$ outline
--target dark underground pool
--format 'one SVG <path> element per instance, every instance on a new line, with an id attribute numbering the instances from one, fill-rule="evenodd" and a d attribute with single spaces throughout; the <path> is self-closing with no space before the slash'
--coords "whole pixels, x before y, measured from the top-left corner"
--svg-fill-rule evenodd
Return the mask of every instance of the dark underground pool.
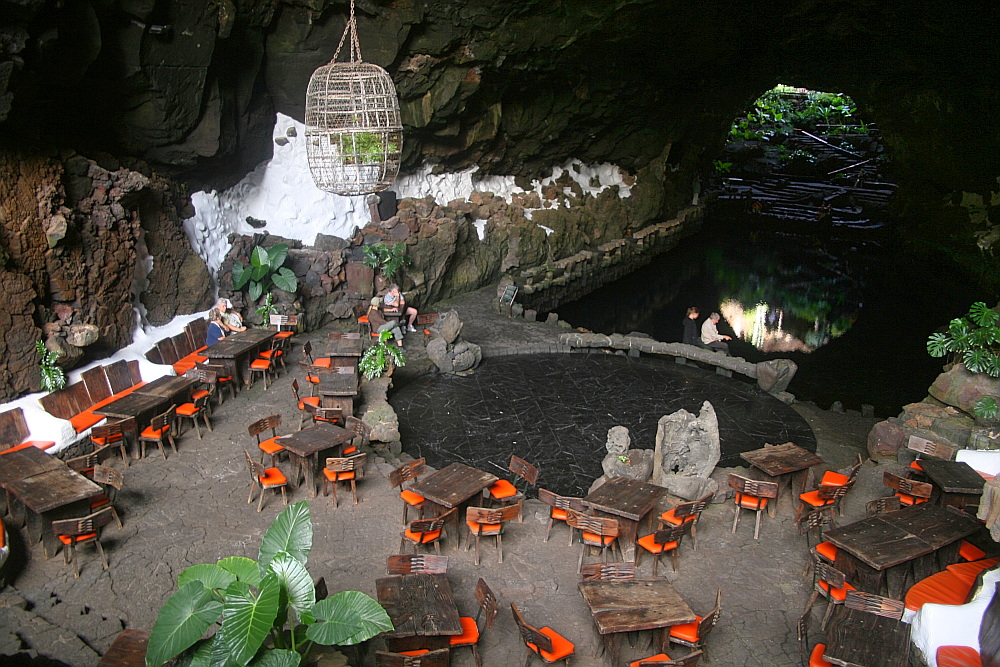
<path id="1" fill-rule="evenodd" d="M 710 371 L 652 358 L 637 359 L 607 354 L 526 355 L 487 358 L 471 377 L 423 376 L 398 387 L 389 398 L 399 417 L 401 436 L 408 454 L 426 459 L 436 469 L 457 461 L 506 477 L 510 454 L 515 454 L 540 467 L 539 485 L 562 495 L 583 495 L 602 472 L 607 430 L 621 424 L 629 429 L 633 448 L 654 448 L 658 419 L 682 408 L 697 414 L 704 400 L 711 401 L 718 415 L 722 450 L 721 466 L 741 465 L 738 453 L 772 443 L 793 442 L 815 452 L 816 442 L 810 427 L 793 409 L 749 383 L 717 375 Z"/>

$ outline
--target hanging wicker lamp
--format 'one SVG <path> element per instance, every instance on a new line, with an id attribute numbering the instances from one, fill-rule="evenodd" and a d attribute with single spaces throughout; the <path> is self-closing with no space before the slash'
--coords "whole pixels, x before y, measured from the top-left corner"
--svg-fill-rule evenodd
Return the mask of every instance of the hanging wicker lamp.
<path id="1" fill-rule="evenodd" d="M 306 96 L 305 115 L 307 158 L 312 178 L 320 190 L 342 195 L 357 195 L 377 192 L 389 188 L 395 180 L 399 170 L 402 145 L 402 129 L 395 86 L 389 74 L 380 66 L 362 62 L 352 0 L 349 21 L 331 62 L 312 73 Z M 336 62 L 345 40 L 350 35 L 350 62 Z"/>

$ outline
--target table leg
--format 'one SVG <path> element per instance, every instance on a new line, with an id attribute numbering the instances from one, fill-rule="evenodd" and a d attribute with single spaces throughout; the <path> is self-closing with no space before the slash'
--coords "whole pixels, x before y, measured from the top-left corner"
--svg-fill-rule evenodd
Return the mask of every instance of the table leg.
<path id="1" fill-rule="evenodd" d="M 639 522 L 621 517 L 617 517 L 619 522 L 619 529 L 618 542 L 622 557 L 624 562 L 634 562 L 635 558 L 638 527 Z"/>
<path id="2" fill-rule="evenodd" d="M 305 483 L 308 488 L 310 497 L 316 497 L 318 493 L 316 486 L 317 455 L 313 454 L 300 460 L 300 465 L 304 467 L 304 471 Z"/>
<path id="3" fill-rule="evenodd" d="M 620 654 L 622 638 L 622 633 L 610 633 L 603 636 L 604 644 L 606 653 L 610 656 L 610 665 L 618 665 Z"/>

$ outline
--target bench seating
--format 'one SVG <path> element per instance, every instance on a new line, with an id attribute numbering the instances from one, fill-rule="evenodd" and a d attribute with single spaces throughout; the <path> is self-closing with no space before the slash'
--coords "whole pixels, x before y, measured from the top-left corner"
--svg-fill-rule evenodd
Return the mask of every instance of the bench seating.
<path id="1" fill-rule="evenodd" d="M 141 378 L 138 361 L 127 361 L 122 360 L 106 366 L 98 366 L 82 373 L 81 380 L 40 398 L 39 402 L 46 411 L 53 416 L 68 420 L 78 434 L 83 432 L 104 420 L 104 416 L 94 414 L 94 410 L 130 393 L 145 384 Z"/>
<path id="2" fill-rule="evenodd" d="M 913 611 L 919 610 L 924 604 L 961 605 L 965 604 L 979 574 L 983 571 L 1000 563 L 1000 558 L 991 558 L 978 561 L 950 565 L 945 570 L 925 578 L 913 585 L 905 595 L 906 608 Z"/>
<path id="3" fill-rule="evenodd" d="M 205 343 L 207 332 L 207 320 L 199 318 L 188 323 L 182 333 L 159 341 L 149 350 L 145 354 L 146 359 L 155 364 L 172 365 L 177 375 L 182 375 L 188 371 L 194 369 L 198 363 L 204 362 L 208 359 L 200 354 L 207 347 Z"/>
<path id="4" fill-rule="evenodd" d="M 0 413 L 0 448 L 4 453 L 32 446 L 45 450 L 55 446 L 55 441 L 30 440 L 30 431 L 26 422 L 22 409 L 19 407 Z"/>

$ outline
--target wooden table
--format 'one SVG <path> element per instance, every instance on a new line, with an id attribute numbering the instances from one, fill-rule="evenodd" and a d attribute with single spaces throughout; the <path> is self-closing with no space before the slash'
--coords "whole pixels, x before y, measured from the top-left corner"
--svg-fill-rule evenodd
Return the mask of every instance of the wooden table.
<path id="1" fill-rule="evenodd" d="M 826 648 L 822 657 L 833 664 L 855 667 L 904 667 L 908 666 L 910 643 L 910 625 L 901 621 L 858 610 L 850 609 L 843 605 L 837 605 L 827 629 Z"/>
<path id="2" fill-rule="evenodd" d="M 621 643 L 621 633 L 643 630 L 661 630 L 660 651 L 665 651 L 667 629 L 671 626 L 692 622 L 697 617 L 668 581 L 662 578 L 614 581 L 602 580 L 583 581 L 578 584 L 581 593 L 593 616 L 595 624 L 602 637 L 612 665 L 618 666 Z"/>
<path id="3" fill-rule="evenodd" d="M 447 575 L 418 573 L 394 576 L 377 579 L 377 601 L 384 607 L 395 629 L 383 635 L 389 650 L 396 652 L 421 648 L 433 649 L 449 647 L 449 636 L 462 634 L 462 629 L 458 611 Z"/>
<path id="4" fill-rule="evenodd" d="M 982 525 L 972 516 L 952 508 L 924 503 L 892 512 L 884 513 L 824 533 L 824 538 L 838 547 L 837 566 L 849 575 L 856 574 L 854 582 L 859 589 L 878 593 L 884 577 L 890 598 L 901 599 L 906 577 L 911 572 L 916 580 L 935 572 L 954 561 L 955 553 L 941 553 L 942 563 L 933 563 L 935 553 L 953 545 L 951 552 L 957 551 L 957 541 L 975 532 Z"/>
<path id="5" fill-rule="evenodd" d="M 317 497 L 316 478 L 319 454 L 324 451 L 344 444 L 351 441 L 355 435 L 353 432 L 332 424 L 321 422 L 297 432 L 281 438 L 280 443 L 290 455 L 297 469 L 296 482 L 301 478 L 304 470 L 305 483 L 308 488 L 310 497 Z"/>
<path id="6" fill-rule="evenodd" d="M 330 334 L 329 341 L 328 356 L 333 357 L 361 357 L 364 347 L 364 341 L 358 333 L 344 333 L 342 334 Z"/>
<path id="7" fill-rule="evenodd" d="M 955 461 L 926 458 L 921 460 L 920 464 L 926 475 L 941 491 L 941 504 L 948 505 L 961 509 L 966 507 L 977 508 L 983 492 L 985 481 L 968 463 Z"/>
<path id="8" fill-rule="evenodd" d="M 67 467 L 63 461 L 34 446 L 0 455 L 0 487 L 5 487 L 8 483 L 53 470 Z"/>
<path id="9" fill-rule="evenodd" d="M 4 488 L 30 511 L 28 525 L 29 539 L 33 542 L 42 539 L 45 556 L 49 558 L 56 552 L 59 542 L 51 529 L 51 523 L 56 520 L 84 516 L 90 512 L 89 499 L 104 490 L 99 486 L 63 464 L 61 467 L 7 483 Z"/>
<path id="10" fill-rule="evenodd" d="M 140 393 L 134 390 L 133 392 L 98 408 L 92 410 L 94 414 L 121 419 L 135 418 L 139 429 L 145 426 L 139 422 L 144 421 L 148 423 L 149 419 L 164 408 L 169 407 L 167 399 L 159 395 Z"/>
<path id="11" fill-rule="evenodd" d="M 313 373 L 320 381 L 317 386 L 317 392 L 321 400 L 321 407 L 340 409 L 346 417 L 354 414 L 354 398 L 359 394 L 359 377 L 355 367 L 332 367 L 331 369 L 319 370 L 314 370 Z"/>
<path id="12" fill-rule="evenodd" d="M 666 489 L 659 486 L 624 477 L 616 477 L 609 480 L 583 499 L 583 504 L 593 510 L 615 516 L 619 521 L 619 533 L 618 542 L 625 561 L 634 561 L 637 535 L 639 522 L 656 506 Z"/>
<path id="13" fill-rule="evenodd" d="M 208 358 L 210 363 L 222 365 L 225 369 L 226 374 L 232 376 L 237 386 L 241 385 L 246 386 L 249 382 L 249 372 L 250 356 L 255 356 L 261 348 L 269 346 L 271 340 L 277 332 L 271 329 L 249 329 L 226 337 L 203 350 L 200 354 Z"/>
<path id="14" fill-rule="evenodd" d="M 424 497 L 437 517 L 453 508 L 459 507 L 499 479 L 494 475 L 471 467 L 466 464 L 455 462 L 438 471 L 415 480 L 410 486 L 410 490 Z M 448 522 L 452 526 L 457 525 L 460 518 L 464 521 L 464 517 L 459 517 L 461 510 L 453 515 Z"/>
<path id="15" fill-rule="evenodd" d="M 825 463 L 823 459 L 811 452 L 790 442 L 778 445 L 766 445 L 762 448 L 746 452 L 741 452 L 740 457 L 752 466 L 764 473 L 767 479 L 761 481 L 776 481 L 779 485 L 779 498 L 784 479 L 789 481 L 789 486 L 794 488 L 791 482 L 791 476 L 801 471 L 800 493 L 804 491 L 809 475 L 809 468 Z M 770 516 L 774 516 L 778 498 L 772 503 L 768 503 L 768 512 Z"/>
<path id="16" fill-rule="evenodd" d="M 190 390 L 200 382 L 197 377 L 188 377 L 183 376 L 163 376 L 133 391 L 133 394 L 141 394 L 160 397 L 174 404 L 185 402 L 190 398 Z M 186 400 L 178 400 L 182 398 Z"/>

